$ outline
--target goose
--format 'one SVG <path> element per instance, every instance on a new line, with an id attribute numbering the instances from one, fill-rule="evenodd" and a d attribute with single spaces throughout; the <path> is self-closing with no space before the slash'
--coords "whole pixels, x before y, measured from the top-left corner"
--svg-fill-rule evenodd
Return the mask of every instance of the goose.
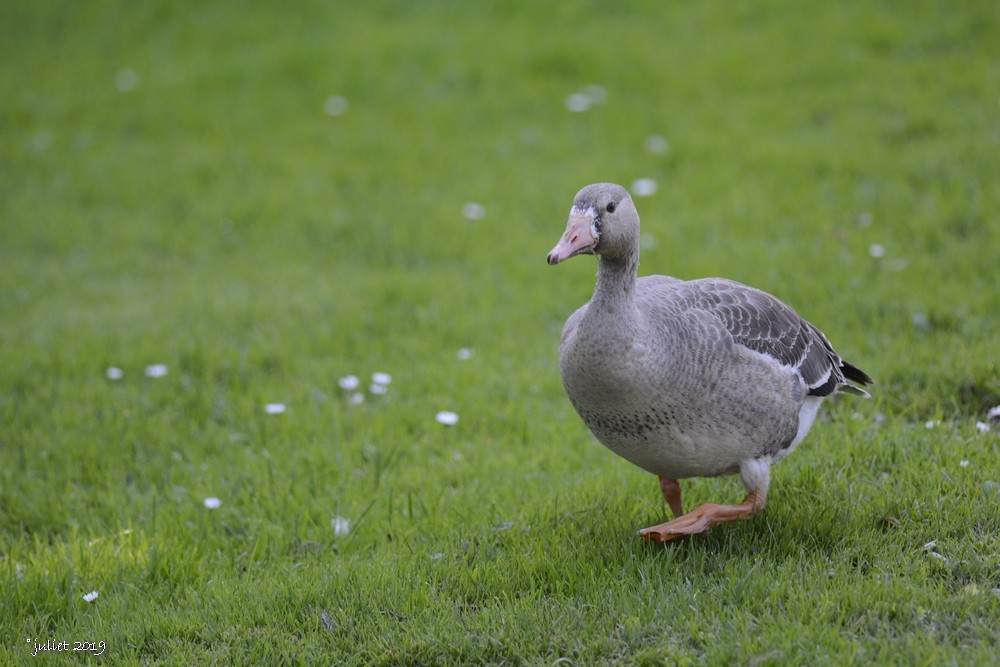
<path id="1" fill-rule="evenodd" d="M 553 266 L 580 254 L 592 254 L 598 257 L 597 282 L 591 299 L 568 318 L 561 333 L 559 367 L 564 388 L 573 407 L 593 435 L 610 450 L 659 478 L 661 493 L 676 518 L 638 531 L 646 541 L 661 542 L 707 531 L 721 523 L 754 517 L 764 510 L 772 466 L 789 454 L 806 436 L 824 399 L 839 392 L 870 398 L 862 387 L 874 383 L 867 373 L 841 359 L 824 334 L 779 299 L 763 291 L 723 278 L 685 280 L 657 275 L 638 278 L 640 219 L 627 190 L 617 184 L 601 183 L 585 186 L 575 197 L 564 234 L 546 258 Z M 735 505 L 706 503 L 684 514 L 679 479 L 738 474 L 746 490 L 745 500 Z"/>

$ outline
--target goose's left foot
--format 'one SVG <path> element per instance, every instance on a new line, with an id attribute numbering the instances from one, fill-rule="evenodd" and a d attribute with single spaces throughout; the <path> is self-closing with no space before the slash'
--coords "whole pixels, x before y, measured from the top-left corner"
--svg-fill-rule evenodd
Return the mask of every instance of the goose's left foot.
<path id="1" fill-rule="evenodd" d="M 755 491 L 748 494 L 740 505 L 723 505 L 707 503 L 671 521 L 640 530 L 638 534 L 647 541 L 664 542 L 688 535 L 705 532 L 717 525 L 726 522 L 750 518 L 760 513 L 764 507 L 764 498 Z"/>

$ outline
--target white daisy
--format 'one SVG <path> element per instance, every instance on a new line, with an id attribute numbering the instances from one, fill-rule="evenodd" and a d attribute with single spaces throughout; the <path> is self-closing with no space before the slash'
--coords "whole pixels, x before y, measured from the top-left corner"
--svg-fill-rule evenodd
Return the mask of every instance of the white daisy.
<path id="1" fill-rule="evenodd" d="M 137 84 L 138 78 L 137 74 L 132 68 L 125 68 L 117 71 L 115 78 L 115 85 L 120 91 L 125 92 L 133 90 Z"/>
<path id="2" fill-rule="evenodd" d="M 344 114 L 348 110 L 349 104 L 347 99 L 339 95 L 335 95 L 326 99 L 324 103 L 324 110 L 327 115 L 336 117 Z"/>
<path id="3" fill-rule="evenodd" d="M 634 181 L 631 186 L 632 193 L 636 196 L 643 197 L 650 196 L 656 193 L 658 189 L 657 183 L 652 178 L 641 178 Z"/>
<path id="4" fill-rule="evenodd" d="M 649 152 L 655 154 L 663 154 L 667 152 L 669 148 L 669 143 L 665 137 L 658 135 L 650 135 L 645 140 L 645 149 Z"/>
<path id="5" fill-rule="evenodd" d="M 456 425 L 459 419 L 456 413 L 449 411 L 441 411 L 436 414 L 435 418 L 438 423 L 448 426 Z"/>
<path id="6" fill-rule="evenodd" d="M 147 365 L 144 370 L 146 377 L 153 378 L 160 378 L 166 376 L 168 373 L 168 367 L 164 364 L 154 364 L 150 365 Z"/>
<path id="7" fill-rule="evenodd" d="M 336 516 L 331 521 L 331 525 L 335 536 L 340 536 L 347 535 L 350 530 L 350 523 L 349 519 L 340 516 Z"/>
<path id="8" fill-rule="evenodd" d="M 338 379 L 338 384 L 340 388 L 346 391 L 352 391 L 358 388 L 360 384 L 359 379 L 353 375 L 348 375 Z"/>
<path id="9" fill-rule="evenodd" d="M 486 211 L 484 206 L 478 203 L 472 202 L 467 202 L 462 209 L 462 214 L 467 219 L 473 221 L 482 219 L 485 215 Z"/>
<path id="10" fill-rule="evenodd" d="M 592 99 L 587 95 L 583 93 L 574 93 L 566 97 L 564 104 L 569 111 L 575 113 L 579 113 L 587 111 L 592 104 Z"/>

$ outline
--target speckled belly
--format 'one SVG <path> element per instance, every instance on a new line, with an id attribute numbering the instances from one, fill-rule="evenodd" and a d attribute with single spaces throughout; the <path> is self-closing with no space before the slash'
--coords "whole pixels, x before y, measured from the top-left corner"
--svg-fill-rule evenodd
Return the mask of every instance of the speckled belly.
<path id="1" fill-rule="evenodd" d="M 794 432 L 794 419 L 786 426 L 766 423 L 767 419 L 748 406 L 745 414 L 738 408 L 724 412 L 709 405 L 701 406 L 700 410 L 680 409 L 664 404 L 654 406 L 633 401 L 631 407 L 589 406 L 574 402 L 574 407 L 592 433 L 608 448 L 634 464 L 654 474 L 675 478 L 723 475 L 737 472 L 741 461 L 779 448 L 771 439 L 762 440 L 761 433 Z M 746 424 L 752 424 L 755 428 L 747 429 Z M 791 440 L 790 435 L 781 437 Z"/>
<path id="2" fill-rule="evenodd" d="M 610 349 L 626 350 L 619 354 L 588 358 L 588 364 L 561 364 L 564 386 L 573 406 L 589 429 L 606 447 L 650 473 L 677 478 L 737 473 L 744 460 L 778 452 L 795 439 L 801 398 L 794 395 L 792 377 L 776 379 L 772 369 L 750 354 L 741 365 L 699 357 L 685 360 L 677 350 L 670 352 L 617 342 Z M 677 373 L 666 360 L 673 360 L 682 366 L 699 368 L 699 374 Z"/>

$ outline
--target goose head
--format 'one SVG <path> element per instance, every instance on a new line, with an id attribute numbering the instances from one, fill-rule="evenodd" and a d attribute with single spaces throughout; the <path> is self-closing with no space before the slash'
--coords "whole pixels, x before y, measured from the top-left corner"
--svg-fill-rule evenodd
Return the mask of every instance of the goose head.
<path id="1" fill-rule="evenodd" d="M 595 254 L 609 260 L 625 261 L 634 253 L 638 244 L 639 230 L 639 216 L 626 189 L 618 185 L 609 183 L 600 183 L 587 186 L 578 192 L 571 209 L 565 233 L 547 256 L 548 265 L 554 265 L 580 254 Z"/>

